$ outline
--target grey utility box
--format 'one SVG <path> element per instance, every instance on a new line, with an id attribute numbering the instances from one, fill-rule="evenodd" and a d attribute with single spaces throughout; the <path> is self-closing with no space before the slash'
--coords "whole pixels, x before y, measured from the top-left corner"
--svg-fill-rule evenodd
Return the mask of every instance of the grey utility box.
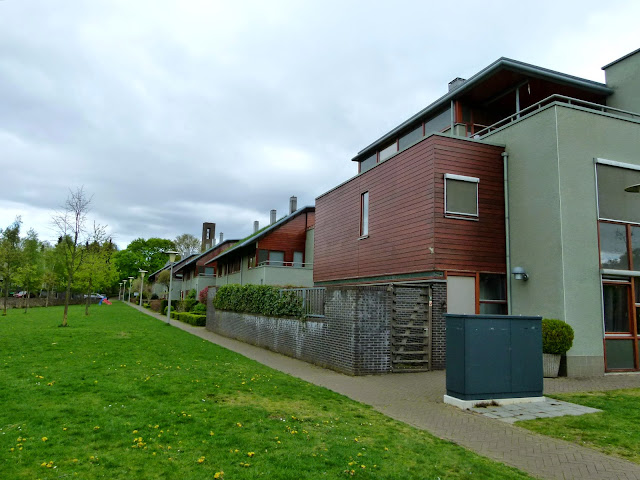
<path id="1" fill-rule="evenodd" d="M 463 400 L 518 398 L 527 397 L 541 397 L 543 389 L 542 348 L 541 316 L 479 315 L 446 314 L 446 381 L 447 395 Z"/>

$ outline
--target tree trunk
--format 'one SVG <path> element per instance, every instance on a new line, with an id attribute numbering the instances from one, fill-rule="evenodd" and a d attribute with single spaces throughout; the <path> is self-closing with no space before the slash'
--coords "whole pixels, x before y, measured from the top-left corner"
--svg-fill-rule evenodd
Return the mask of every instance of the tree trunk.
<path id="1" fill-rule="evenodd" d="M 91 301 L 91 294 L 92 284 L 92 280 L 93 279 L 89 278 L 88 288 L 87 301 L 85 305 L 85 316 L 88 316 L 89 314 L 89 308 Z"/>
<path id="2" fill-rule="evenodd" d="M 63 317 L 63 321 L 61 326 L 66 327 L 68 326 L 67 320 L 69 303 L 70 299 L 71 282 L 69 281 L 67 285 L 65 296 L 65 303 Z"/>
<path id="3" fill-rule="evenodd" d="M 48 307 L 49 303 L 49 300 L 51 291 L 48 287 L 47 289 L 47 293 L 45 303 L 45 308 Z"/>
<path id="4" fill-rule="evenodd" d="M 6 316 L 7 314 L 8 293 L 8 289 L 9 290 L 7 285 L 5 285 L 4 299 L 4 303 L 3 316 Z"/>

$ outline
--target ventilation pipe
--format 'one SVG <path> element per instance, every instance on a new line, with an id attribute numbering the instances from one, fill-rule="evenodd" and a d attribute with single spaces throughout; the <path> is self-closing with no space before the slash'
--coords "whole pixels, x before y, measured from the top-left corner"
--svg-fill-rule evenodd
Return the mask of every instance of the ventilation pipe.
<path id="1" fill-rule="evenodd" d="M 223 241 L 223 232 L 220 232 L 219 237 L 219 243 L 221 244 Z"/>
<path id="2" fill-rule="evenodd" d="M 291 196 L 290 199 L 290 203 L 289 214 L 290 214 L 294 213 L 297 209 L 297 197 L 295 196 Z"/>
<path id="3" fill-rule="evenodd" d="M 276 219 L 277 213 L 275 209 L 272 209 L 270 212 L 270 224 L 274 224 L 276 221 Z"/>
<path id="4" fill-rule="evenodd" d="M 458 88 L 467 81 L 465 79 L 458 77 L 449 82 L 448 85 L 448 91 L 450 92 Z"/>
<path id="5" fill-rule="evenodd" d="M 254 233 L 258 232 L 259 228 L 259 220 L 258 222 L 257 220 L 253 222 L 253 231 Z"/>

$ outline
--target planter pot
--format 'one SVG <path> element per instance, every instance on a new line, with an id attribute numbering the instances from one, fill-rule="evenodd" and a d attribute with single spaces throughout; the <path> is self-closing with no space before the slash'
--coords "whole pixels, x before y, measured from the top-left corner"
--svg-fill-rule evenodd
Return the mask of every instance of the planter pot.
<path id="1" fill-rule="evenodd" d="M 543 376 L 546 378 L 554 378 L 558 377 L 558 373 L 560 364 L 561 354 L 549 354 L 543 353 Z"/>

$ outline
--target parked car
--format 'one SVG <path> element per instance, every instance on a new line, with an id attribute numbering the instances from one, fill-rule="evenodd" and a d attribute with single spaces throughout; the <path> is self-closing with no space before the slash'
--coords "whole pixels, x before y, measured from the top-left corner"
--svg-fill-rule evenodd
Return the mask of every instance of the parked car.
<path id="1" fill-rule="evenodd" d="M 28 292 L 26 291 L 21 291 L 14 294 L 14 297 L 18 298 L 22 298 L 26 297 Z M 35 298 L 36 295 L 33 293 L 29 293 L 29 298 Z"/>
<path id="2" fill-rule="evenodd" d="M 106 298 L 106 296 L 102 294 L 98 293 L 92 293 L 90 296 L 91 299 L 102 299 Z M 84 297 L 85 299 L 89 296 L 85 294 Z"/>

